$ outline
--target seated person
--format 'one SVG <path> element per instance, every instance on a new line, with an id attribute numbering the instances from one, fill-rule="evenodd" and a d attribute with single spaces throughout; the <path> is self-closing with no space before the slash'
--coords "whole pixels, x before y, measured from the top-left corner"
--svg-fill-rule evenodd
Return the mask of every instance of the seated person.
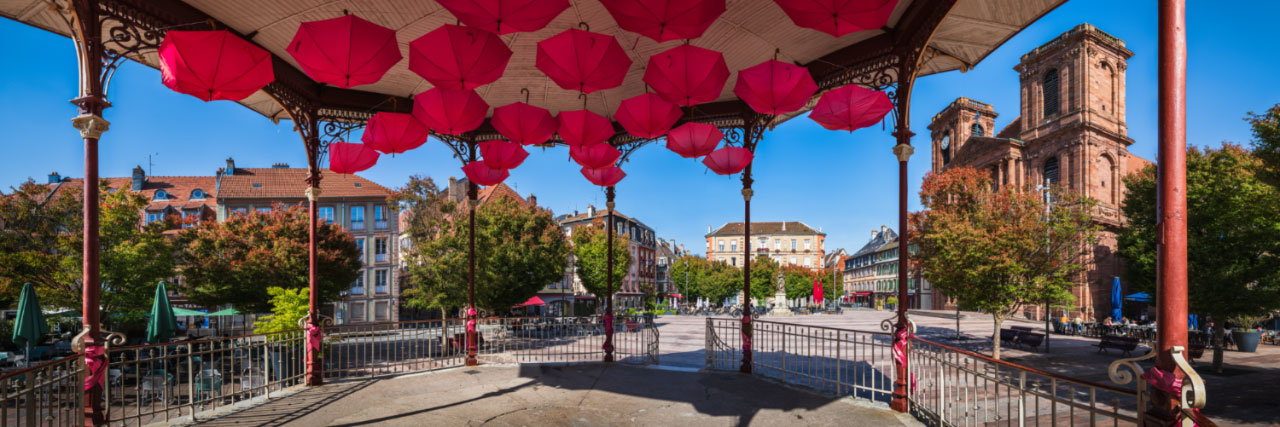
<path id="1" fill-rule="evenodd" d="M 1081 333 L 1083 330 L 1083 320 L 1078 314 L 1073 320 L 1073 326 L 1077 334 Z"/>
<path id="2" fill-rule="evenodd" d="M 1109 316 L 1108 316 L 1104 318 L 1103 326 L 1110 327 L 1114 325 L 1114 323 L 1111 317 Z"/>

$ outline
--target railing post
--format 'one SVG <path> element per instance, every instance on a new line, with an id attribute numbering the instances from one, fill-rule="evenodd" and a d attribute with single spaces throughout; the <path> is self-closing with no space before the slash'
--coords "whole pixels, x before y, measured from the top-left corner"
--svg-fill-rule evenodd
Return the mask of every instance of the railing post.
<path id="1" fill-rule="evenodd" d="M 195 402 L 196 400 L 194 374 L 194 358 L 192 344 L 187 342 L 186 347 L 187 351 L 186 354 L 188 369 L 188 403 L 191 413 L 192 420 L 196 421 L 196 411 Z"/>
<path id="2" fill-rule="evenodd" d="M 1018 426 L 1024 426 L 1026 414 L 1025 415 L 1026 392 L 1026 370 L 1020 370 L 1019 381 L 1019 385 L 1018 422 Z"/>
<path id="3" fill-rule="evenodd" d="M 26 385 L 25 398 L 26 422 L 28 426 L 34 426 L 39 425 L 38 420 L 38 409 L 36 399 L 36 379 L 35 370 L 25 372 L 25 381 Z"/>
<path id="4" fill-rule="evenodd" d="M 946 412 L 946 387 L 945 366 L 940 357 L 934 360 L 938 365 L 937 374 L 938 378 L 937 382 L 938 398 L 937 402 L 938 408 L 936 413 L 940 424 L 946 424 L 945 416 Z"/>
<path id="5" fill-rule="evenodd" d="M 708 367 L 714 368 L 713 363 L 713 355 L 714 351 L 712 341 L 713 334 L 715 333 L 712 318 L 708 317 L 706 320 L 706 331 L 704 334 L 704 342 L 706 365 Z"/>

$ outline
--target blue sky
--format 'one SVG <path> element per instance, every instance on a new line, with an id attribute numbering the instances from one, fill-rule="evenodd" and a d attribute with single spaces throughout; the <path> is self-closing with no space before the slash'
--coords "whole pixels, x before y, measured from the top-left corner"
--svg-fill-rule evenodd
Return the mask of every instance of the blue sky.
<path id="1" fill-rule="evenodd" d="M 895 140 L 878 126 L 851 133 L 826 131 L 803 116 L 780 126 L 767 135 L 757 151 L 752 218 L 757 221 L 801 220 L 828 233 L 828 248 L 858 249 L 882 223 L 897 229 L 896 162 L 890 152 Z M 130 63 L 117 73 L 111 87 L 111 107 L 104 116 L 113 124 L 100 143 L 102 176 L 127 176 L 134 165 L 145 165 L 152 154 L 153 175 L 211 175 L 230 155 L 242 167 L 265 167 L 280 161 L 298 167 L 305 165 L 303 148 L 289 121 L 278 125 L 230 101 L 207 103 L 165 89 L 156 70 Z M 1022 54 L 1085 21 L 1124 40 L 1135 55 L 1129 62 L 1127 78 L 1127 118 L 1133 153 L 1154 161 L 1156 140 L 1156 7 L 1153 1 L 1072 0 L 1015 36 L 973 70 L 925 77 L 917 81 L 911 119 L 917 153 L 909 166 L 913 210 L 920 207 L 915 195 L 929 164 L 927 125 L 931 116 L 962 95 L 996 106 L 998 130 L 1019 115 L 1018 80 L 1012 68 Z M 1271 54 L 1275 16 L 1280 16 L 1280 2 L 1260 1 L 1221 7 L 1207 1 L 1188 2 L 1189 61 L 1188 143 L 1215 147 L 1223 141 L 1248 142 L 1251 133 L 1242 116 L 1280 102 L 1280 87 L 1274 83 L 1280 56 Z M 0 126 L 9 136 L 0 145 L 0 189 L 56 171 L 66 176 L 82 177 L 82 143 L 69 121 L 77 112 L 67 101 L 76 95 L 76 61 L 70 40 L 0 17 L 0 39 L 11 40 L 0 73 Z M 704 167 L 654 144 L 640 149 L 624 167 L 629 175 L 617 188 L 617 209 L 652 226 L 660 237 L 674 239 L 697 253 L 704 252 L 706 227 L 742 220 L 743 210 L 739 179 L 708 173 Z M 603 192 L 585 181 L 562 148 L 534 154 L 506 181 L 523 195 L 536 194 L 540 203 L 559 213 L 603 205 Z M 462 174 L 444 146 L 434 141 L 417 150 L 392 158 L 384 156 L 378 165 L 362 175 L 388 187 L 399 187 L 410 175 L 421 174 L 443 181 Z"/>

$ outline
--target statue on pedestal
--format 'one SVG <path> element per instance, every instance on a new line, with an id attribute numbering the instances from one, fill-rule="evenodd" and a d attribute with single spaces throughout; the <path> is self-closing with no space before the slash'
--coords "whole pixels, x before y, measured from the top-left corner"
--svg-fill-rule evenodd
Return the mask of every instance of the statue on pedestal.
<path id="1" fill-rule="evenodd" d="M 785 278 L 782 272 L 779 270 L 776 279 L 776 287 L 774 299 L 774 306 L 769 315 L 780 316 L 789 316 L 794 315 L 787 306 L 787 302 L 785 284 Z"/>

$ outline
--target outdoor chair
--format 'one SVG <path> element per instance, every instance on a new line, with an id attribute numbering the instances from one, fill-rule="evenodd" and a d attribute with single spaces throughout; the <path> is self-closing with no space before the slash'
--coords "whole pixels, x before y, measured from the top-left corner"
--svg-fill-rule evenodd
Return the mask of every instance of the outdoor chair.
<path id="1" fill-rule="evenodd" d="M 199 393 L 198 400 L 202 401 L 208 399 L 221 395 L 223 381 L 220 372 L 215 369 L 205 369 L 200 372 L 196 379 L 197 389 Z"/>
<path id="2" fill-rule="evenodd" d="M 165 402 L 167 395 L 168 386 L 174 383 L 174 376 L 162 370 L 153 370 L 146 375 L 140 380 L 140 384 L 142 392 L 141 397 L 141 404 L 145 405 L 150 402 L 155 401 Z"/>

